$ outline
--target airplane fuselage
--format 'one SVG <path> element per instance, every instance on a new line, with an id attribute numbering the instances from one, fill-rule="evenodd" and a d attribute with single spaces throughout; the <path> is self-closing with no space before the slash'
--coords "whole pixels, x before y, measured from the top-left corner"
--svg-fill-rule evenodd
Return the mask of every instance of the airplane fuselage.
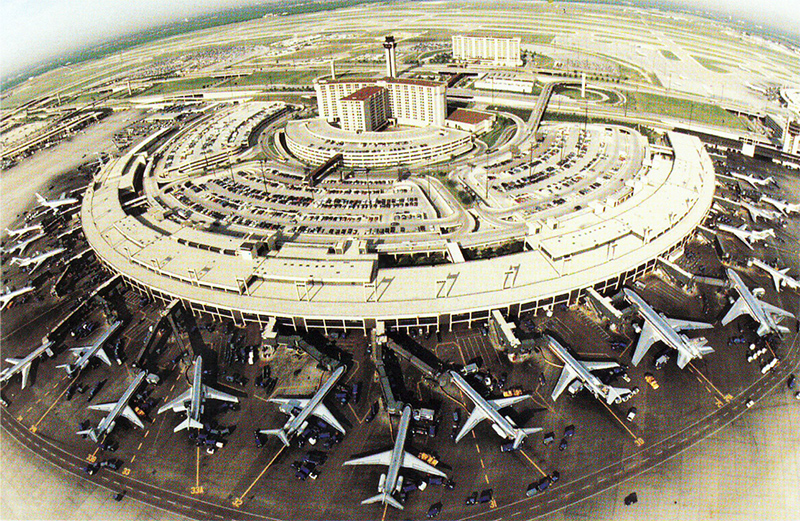
<path id="1" fill-rule="evenodd" d="M 696 358 L 701 356 L 695 346 L 687 342 L 685 337 L 677 332 L 670 326 L 662 315 L 657 312 L 635 292 L 626 289 L 623 290 L 625 295 L 636 308 L 640 315 L 651 325 L 661 341 L 670 347 L 678 351 L 686 354 L 690 358 Z"/>
<path id="2" fill-rule="evenodd" d="M 194 367 L 191 400 L 189 410 L 189 417 L 194 420 L 199 421 L 202 413 L 203 396 L 202 373 L 202 360 L 201 356 L 198 356 Z"/>
<path id="3" fill-rule="evenodd" d="M 392 451 L 390 463 L 388 467 L 385 481 L 384 482 L 383 489 L 378 492 L 385 492 L 390 494 L 394 492 L 396 488 L 400 469 L 402 465 L 404 454 L 404 449 L 408 428 L 410 422 L 411 410 L 410 406 L 406 406 L 403 411 L 398 429 L 396 440 Z"/>
<path id="4" fill-rule="evenodd" d="M 517 428 L 513 425 L 479 394 L 455 371 L 449 371 L 454 382 L 459 389 L 468 396 L 475 406 L 481 408 L 486 414 L 488 418 L 493 424 L 496 430 L 508 439 L 516 438 Z"/>
<path id="5" fill-rule="evenodd" d="M 753 259 L 753 264 L 759 267 L 765 271 L 776 280 L 776 286 L 785 286 L 796 290 L 800 290 L 800 281 L 789 276 L 781 272 L 769 265 L 758 259 Z"/>
<path id="6" fill-rule="evenodd" d="M 728 269 L 728 273 L 729 279 L 733 281 L 734 288 L 740 295 L 752 316 L 756 321 L 762 324 L 766 324 L 771 330 L 777 329 L 777 324 L 769 314 L 764 311 L 756 298 L 734 270 Z"/>
<path id="7" fill-rule="evenodd" d="M 134 393 L 138 388 L 146 376 L 146 371 L 141 371 L 135 378 L 133 382 L 131 383 L 117 402 L 114 407 L 104 419 L 98 424 L 97 431 L 100 433 L 105 433 L 106 431 L 110 431 L 110 427 L 117 419 L 121 414 L 123 410 L 127 405 Z"/>
<path id="8" fill-rule="evenodd" d="M 122 322 L 118 321 L 110 325 L 92 345 L 84 350 L 78 358 L 72 365 L 77 369 L 81 369 L 84 368 L 92 357 L 96 356 L 97 352 L 101 349 L 110 336 L 121 326 Z"/>
<path id="9" fill-rule="evenodd" d="M 0 382 L 4 382 L 21 372 L 27 367 L 31 365 L 34 361 L 45 353 L 47 353 L 50 357 L 53 354 L 52 349 L 54 342 L 50 341 L 37 348 L 14 365 L 3 370 L 2 375 L 0 375 Z"/>
<path id="10" fill-rule="evenodd" d="M 285 429 L 286 434 L 290 435 L 299 431 L 309 416 L 312 415 L 317 406 L 319 405 L 345 371 L 345 367 L 341 365 L 333 374 L 313 396 L 304 408 L 297 415 L 287 422 Z"/>
<path id="11" fill-rule="evenodd" d="M 577 374 L 577 376 L 590 391 L 595 395 L 605 399 L 608 392 L 608 388 L 602 382 L 598 377 L 591 372 L 582 364 L 571 355 L 562 345 L 551 338 L 549 342 L 549 346 L 554 353 Z"/>

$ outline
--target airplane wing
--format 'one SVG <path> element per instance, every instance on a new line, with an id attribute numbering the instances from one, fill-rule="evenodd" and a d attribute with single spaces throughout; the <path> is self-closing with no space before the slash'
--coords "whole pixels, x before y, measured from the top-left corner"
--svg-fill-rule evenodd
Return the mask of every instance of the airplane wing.
<path id="1" fill-rule="evenodd" d="M 565 365 L 558 380 L 554 389 L 551 394 L 551 398 L 555 401 L 578 375 L 569 365 Z"/>
<path id="2" fill-rule="evenodd" d="M 658 339 L 655 330 L 649 322 L 645 321 L 644 325 L 641 331 L 640 336 L 632 359 L 632 363 L 635 367 L 639 364 L 650 348 Z"/>
<path id="3" fill-rule="evenodd" d="M 522 395 L 518 396 L 509 397 L 487 400 L 498 410 L 505 408 L 517 403 L 525 400 L 529 398 L 529 395 Z"/>
<path id="4" fill-rule="evenodd" d="M 619 363 L 612 361 L 581 361 L 580 363 L 590 371 L 594 371 L 614 368 L 619 367 Z"/>
<path id="5" fill-rule="evenodd" d="M 111 362 L 108 356 L 104 350 L 103 348 L 99 348 L 95 354 L 95 356 L 99 358 L 107 365 L 111 366 Z"/>
<path id="6" fill-rule="evenodd" d="M 776 292 L 780 292 L 780 285 L 781 279 L 778 274 L 773 273 L 769 272 L 773 280 L 774 285 Z"/>
<path id="7" fill-rule="evenodd" d="M 475 406 L 470 415 L 456 437 L 455 442 L 457 443 L 480 422 L 488 418 L 487 414 L 479 407 Z"/>
<path id="8" fill-rule="evenodd" d="M 346 461 L 343 465 L 380 465 L 389 466 L 391 462 L 392 450 L 387 451 L 372 455 Z"/>
<path id="9" fill-rule="evenodd" d="M 343 434 L 347 433 L 344 428 L 323 403 L 319 403 L 311 414 L 320 418 Z"/>
<path id="10" fill-rule="evenodd" d="M 438 469 L 407 452 L 404 452 L 401 466 L 404 467 L 413 469 L 422 472 L 442 477 L 446 477 L 446 474 Z"/>
<path id="11" fill-rule="evenodd" d="M 764 311 L 768 313 L 782 317 L 791 318 L 795 318 L 793 313 L 763 301 L 758 301 Z"/>
<path id="12" fill-rule="evenodd" d="M 130 406 L 126 405 L 120 414 L 133 424 L 140 428 L 144 428 L 143 424 Z"/>
<path id="13" fill-rule="evenodd" d="M 274 403 L 281 405 L 289 405 L 293 407 L 297 407 L 302 408 L 306 406 L 310 400 L 306 398 L 288 398 L 275 397 L 267 399 L 269 402 Z"/>
<path id="14" fill-rule="evenodd" d="M 97 404 L 86 407 L 91 410 L 106 412 L 111 412 L 116 405 L 116 402 L 108 402 L 110 403 Z"/>
<path id="15" fill-rule="evenodd" d="M 176 412 L 181 412 L 186 410 L 185 402 L 191 399 L 192 388 L 190 385 L 190 388 L 171 401 L 161 406 L 158 411 L 159 414 L 169 409 L 171 409 Z"/>
<path id="16" fill-rule="evenodd" d="M 229 402 L 238 403 L 238 398 L 226 393 L 214 389 L 206 385 L 203 385 L 203 391 L 206 397 L 217 400 L 225 401 Z"/>
<path id="17" fill-rule="evenodd" d="M 713 325 L 707 323 L 670 318 L 665 318 L 666 322 L 676 331 L 681 332 L 679 331 L 696 330 L 713 328 Z"/>
<path id="18" fill-rule="evenodd" d="M 726 325 L 742 314 L 746 314 L 750 315 L 751 312 L 746 303 L 744 298 L 740 297 L 734 304 L 721 321 L 721 323 L 724 327 Z"/>

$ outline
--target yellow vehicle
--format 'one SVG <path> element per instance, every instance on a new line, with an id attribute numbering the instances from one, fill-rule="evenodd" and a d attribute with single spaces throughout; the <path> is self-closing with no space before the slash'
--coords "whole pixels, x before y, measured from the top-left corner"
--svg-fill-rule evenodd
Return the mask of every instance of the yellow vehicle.
<path id="1" fill-rule="evenodd" d="M 521 388 L 513 388 L 503 392 L 503 396 L 506 397 L 514 397 L 519 396 L 523 394 L 523 392 Z"/>
<path id="2" fill-rule="evenodd" d="M 419 458 L 424 461 L 435 467 L 438 465 L 439 461 L 432 455 L 427 453 L 421 452 L 418 455 Z"/>
<path id="3" fill-rule="evenodd" d="M 645 380 L 654 390 L 659 388 L 659 385 L 657 381 L 653 375 L 648 373 L 644 375 Z"/>

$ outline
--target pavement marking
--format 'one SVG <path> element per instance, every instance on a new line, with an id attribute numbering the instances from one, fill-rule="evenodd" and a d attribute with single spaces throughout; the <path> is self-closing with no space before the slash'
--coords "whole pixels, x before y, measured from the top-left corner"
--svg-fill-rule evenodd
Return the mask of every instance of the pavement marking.
<path id="1" fill-rule="evenodd" d="M 251 484 L 240 496 L 233 501 L 233 506 L 239 508 L 243 503 L 243 499 L 261 478 L 264 474 L 276 460 L 278 457 L 284 450 L 287 446 L 282 446 L 280 449 Z"/>
<path id="2" fill-rule="evenodd" d="M 79 378 L 80 374 L 78 374 L 65 388 L 56 398 L 51 405 L 39 419 L 35 424 L 30 427 L 31 432 L 35 433 L 38 428 L 38 426 L 42 421 L 49 413 L 55 406 L 61 398 L 68 390 L 73 383 Z"/>
<path id="3" fill-rule="evenodd" d="M 628 427 L 614 412 L 608 405 L 604 400 L 596 400 L 603 404 L 609 412 L 631 436 L 634 440 L 635 444 L 640 447 L 644 445 L 644 440 L 640 437 L 636 436 Z"/>
<path id="4" fill-rule="evenodd" d="M 543 477 L 547 477 L 547 474 L 535 463 L 533 459 L 528 456 L 523 450 L 520 450 L 520 452 L 537 470 L 541 473 Z"/>
<path id="5" fill-rule="evenodd" d="M 204 494 L 204 489 L 200 486 L 199 481 L 199 469 L 200 449 L 199 445 L 196 449 L 196 479 L 195 486 L 191 488 L 191 495 Z"/>
<path id="6" fill-rule="evenodd" d="M 699 369 L 694 366 L 692 362 L 689 362 L 689 366 L 693 369 L 696 375 L 697 375 L 707 382 L 709 386 L 714 389 L 719 396 L 727 402 L 731 401 L 733 397 L 729 394 L 723 394 Z"/>

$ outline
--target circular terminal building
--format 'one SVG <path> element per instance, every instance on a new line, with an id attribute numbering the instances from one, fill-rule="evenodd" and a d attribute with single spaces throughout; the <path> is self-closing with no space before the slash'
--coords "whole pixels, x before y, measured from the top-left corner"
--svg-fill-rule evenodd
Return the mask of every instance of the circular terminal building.
<path id="1" fill-rule="evenodd" d="M 574 303 L 587 288 L 610 292 L 653 268 L 657 258 L 681 247 L 710 209 L 714 187 L 713 165 L 697 138 L 674 132 L 666 134 L 662 145 L 653 145 L 631 128 L 609 125 L 545 124 L 532 140 L 522 142 L 520 158 L 503 153 L 477 167 L 466 164 L 445 177 L 410 175 L 336 173 L 321 175 L 287 163 L 253 158 L 259 150 L 258 134 L 274 132 L 287 120 L 287 106 L 278 102 L 249 102 L 218 110 L 179 129 L 162 129 L 101 170 L 83 197 L 82 222 L 89 244 L 107 268 L 121 275 L 127 283 L 163 301 L 181 300 L 188 309 L 244 322 L 289 326 L 299 329 L 372 329 L 381 320 L 386 326 L 447 329 L 486 320 L 494 309 L 513 315 Z"/>

